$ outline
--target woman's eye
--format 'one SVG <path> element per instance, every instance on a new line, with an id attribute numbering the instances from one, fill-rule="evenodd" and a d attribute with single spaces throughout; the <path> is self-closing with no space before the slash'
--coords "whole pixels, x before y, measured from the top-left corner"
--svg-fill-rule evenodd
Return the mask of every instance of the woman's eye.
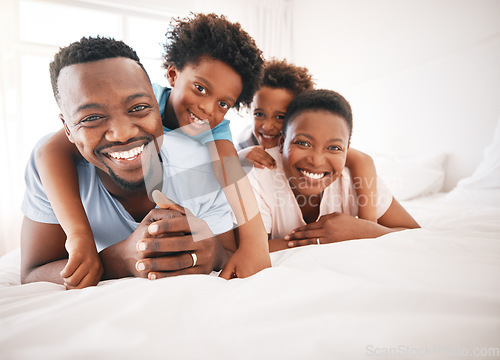
<path id="1" fill-rule="evenodd" d="M 206 94 L 206 90 L 203 86 L 196 84 L 195 85 L 196 88 L 200 93 L 205 94 Z"/>
<path id="2" fill-rule="evenodd" d="M 329 150 L 336 151 L 340 151 L 343 149 L 339 146 L 335 145 L 332 145 L 326 148 Z"/>
<path id="3" fill-rule="evenodd" d="M 299 146 L 306 147 L 310 147 L 310 143 L 306 141 L 301 140 L 297 140 L 293 143 Z"/>
<path id="4" fill-rule="evenodd" d="M 230 107 L 228 103 L 221 101 L 220 103 L 219 101 L 219 105 L 224 109 L 229 109 Z"/>

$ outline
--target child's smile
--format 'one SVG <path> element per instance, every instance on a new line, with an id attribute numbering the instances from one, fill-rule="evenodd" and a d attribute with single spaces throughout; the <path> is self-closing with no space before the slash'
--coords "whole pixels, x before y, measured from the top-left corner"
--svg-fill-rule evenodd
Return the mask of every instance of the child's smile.
<path id="1" fill-rule="evenodd" d="M 224 62 L 204 56 L 195 63 L 188 63 L 181 71 L 172 65 L 167 68 L 167 77 L 172 87 L 171 94 L 167 104 L 166 126 L 171 129 L 182 128 L 182 131 L 191 136 L 195 136 L 220 124 L 228 110 L 235 105 L 242 91 L 242 83 L 241 76 L 232 68 Z"/>
<path id="2" fill-rule="evenodd" d="M 346 122 L 341 116 L 325 111 L 308 110 L 296 115 L 288 126 L 283 146 L 283 168 L 293 191 L 296 196 L 300 194 L 307 196 L 318 195 L 340 176 L 345 165 L 347 148 L 349 143 L 349 130 Z"/>

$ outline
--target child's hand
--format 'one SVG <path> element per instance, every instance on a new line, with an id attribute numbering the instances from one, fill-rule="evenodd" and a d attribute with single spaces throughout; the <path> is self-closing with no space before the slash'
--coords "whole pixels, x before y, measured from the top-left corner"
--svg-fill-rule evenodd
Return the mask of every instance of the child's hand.
<path id="1" fill-rule="evenodd" d="M 95 286 L 101 280 L 104 270 L 93 239 L 94 238 L 79 235 L 68 237 L 66 244 L 66 250 L 68 251 L 69 257 L 68 261 L 65 267 L 60 273 L 64 280 L 64 284 L 67 289 L 79 289 L 90 286 Z"/>
<path id="2" fill-rule="evenodd" d="M 273 157 L 267 153 L 262 145 L 255 146 L 249 147 L 238 152 L 240 159 L 246 159 L 251 161 L 255 167 L 262 169 L 268 167 L 266 168 L 272 169 L 276 168 L 276 163 Z"/>
<path id="3" fill-rule="evenodd" d="M 257 248 L 239 248 L 230 258 L 219 275 L 219 276 L 228 280 L 235 277 L 244 278 L 252 275 L 266 268 L 271 267 L 270 255 L 267 249 L 258 250 Z"/>

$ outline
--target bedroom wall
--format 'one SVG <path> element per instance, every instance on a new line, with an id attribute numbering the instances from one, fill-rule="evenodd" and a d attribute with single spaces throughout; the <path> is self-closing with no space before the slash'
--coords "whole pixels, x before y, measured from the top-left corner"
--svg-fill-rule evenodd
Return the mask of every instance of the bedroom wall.
<path id="1" fill-rule="evenodd" d="M 417 157 L 440 153 L 447 153 L 445 190 L 453 189 L 459 179 L 471 174 L 482 157 L 482 150 L 492 139 L 493 131 L 500 114 L 500 1 L 490 0 L 406 0 L 355 0 L 351 1 L 293 0 L 293 59 L 295 63 L 309 67 L 316 79 L 318 86 L 340 91 L 351 103 L 356 118 L 352 145 L 373 154 L 388 154 L 399 157 Z"/>

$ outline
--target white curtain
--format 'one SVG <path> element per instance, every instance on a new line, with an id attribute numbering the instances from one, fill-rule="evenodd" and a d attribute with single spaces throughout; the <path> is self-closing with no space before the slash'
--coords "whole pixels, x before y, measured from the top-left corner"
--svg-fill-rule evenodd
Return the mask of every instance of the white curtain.
<path id="1" fill-rule="evenodd" d="M 273 57 L 287 60 L 293 63 L 292 54 L 292 19 L 291 2 L 287 0 L 257 0 L 249 2 L 242 0 L 220 0 L 206 1 L 196 0 L 194 12 L 213 12 L 217 14 L 222 14 L 227 16 L 229 20 L 239 22 L 242 26 L 255 40 L 260 49 L 262 50 L 265 58 L 269 58 Z"/>

